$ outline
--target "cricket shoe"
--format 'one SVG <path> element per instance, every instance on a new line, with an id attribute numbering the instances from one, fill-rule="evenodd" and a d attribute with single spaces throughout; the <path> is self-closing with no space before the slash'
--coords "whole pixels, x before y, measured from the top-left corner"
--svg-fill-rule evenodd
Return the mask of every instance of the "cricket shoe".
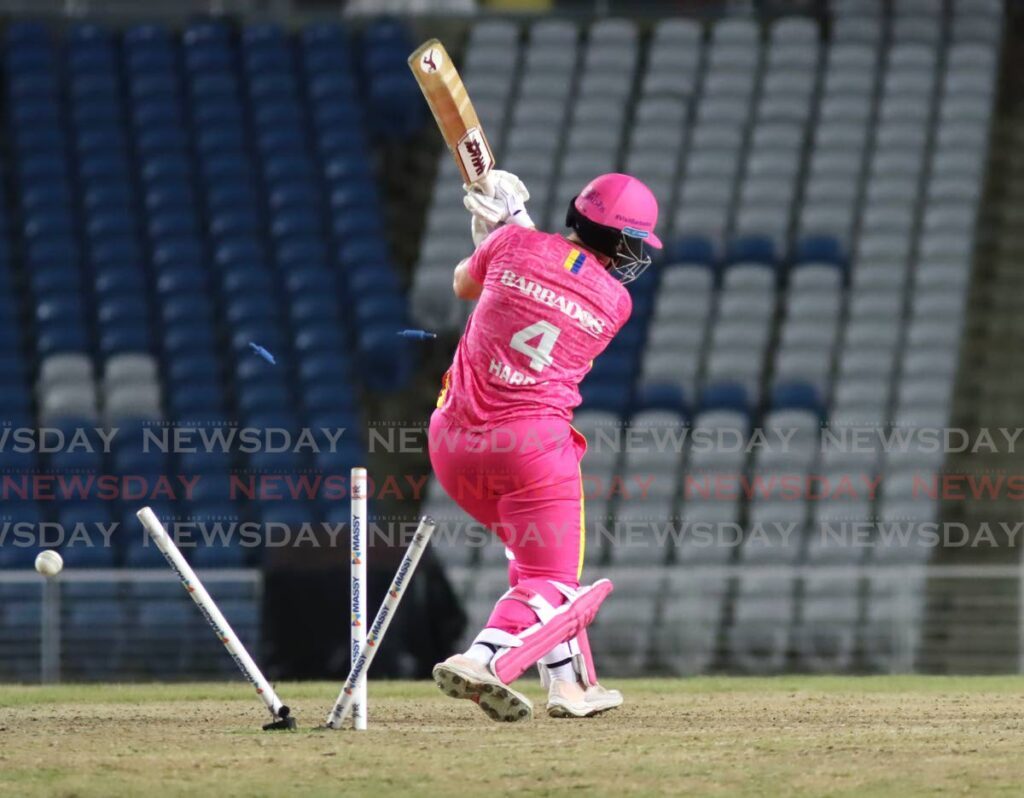
<path id="1" fill-rule="evenodd" d="M 593 716 L 618 707 L 623 703 L 623 697 L 618 690 L 608 690 L 596 684 L 585 689 L 577 682 L 555 679 L 550 683 L 547 710 L 550 717 L 557 718 L 580 718 Z"/>
<path id="2" fill-rule="evenodd" d="M 436 665 L 433 670 L 434 681 L 445 695 L 459 699 L 468 699 L 476 703 L 494 721 L 514 722 L 533 719 L 533 703 L 524 695 L 501 682 L 486 666 L 468 657 L 457 654 Z"/>

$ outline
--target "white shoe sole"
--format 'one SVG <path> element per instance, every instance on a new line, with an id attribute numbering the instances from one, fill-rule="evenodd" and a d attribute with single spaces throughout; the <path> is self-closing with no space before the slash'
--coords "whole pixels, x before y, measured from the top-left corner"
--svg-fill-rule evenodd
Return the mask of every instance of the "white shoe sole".
<path id="1" fill-rule="evenodd" d="M 480 680 L 479 675 L 447 663 L 440 663 L 433 668 L 434 681 L 442 692 L 452 698 L 470 700 L 478 704 L 488 717 L 497 722 L 515 722 L 533 719 L 533 703 L 525 696 L 498 681 L 496 677 L 491 681 Z"/>
<path id="2" fill-rule="evenodd" d="M 616 708 L 622 705 L 623 701 L 621 697 L 615 698 L 610 698 L 602 702 L 588 702 L 576 704 L 559 701 L 549 701 L 547 705 L 548 715 L 553 718 L 579 718 L 592 717 Z"/>

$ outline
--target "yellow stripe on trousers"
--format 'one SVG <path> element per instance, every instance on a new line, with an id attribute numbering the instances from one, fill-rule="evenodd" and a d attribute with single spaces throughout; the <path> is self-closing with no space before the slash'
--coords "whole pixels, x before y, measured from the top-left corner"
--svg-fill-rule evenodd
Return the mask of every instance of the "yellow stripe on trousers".
<path id="1" fill-rule="evenodd" d="M 577 581 L 579 581 L 582 575 L 584 564 L 586 545 L 585 516 L 585 502 L 582 470 L 580 465 L 580 489 L 581 493 L 580 498 L 580 532 L 579 555 L 577 575 Z"/>

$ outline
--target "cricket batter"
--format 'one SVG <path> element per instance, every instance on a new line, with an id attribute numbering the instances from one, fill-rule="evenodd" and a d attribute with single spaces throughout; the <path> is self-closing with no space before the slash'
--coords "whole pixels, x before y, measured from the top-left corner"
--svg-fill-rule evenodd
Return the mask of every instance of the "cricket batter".
<path id="1" fill-rule="evenodd" d="M 434 666 L 434 680 L 447 695 L 474 700 L 492 719 L 510 721 L 532 718 L 531 701 L 508 684 L 537 661 L 549 690 L 548 713 L 555 717 L 586 717 L 621 705 L 622 695 L 598 685 L 585 630 L 611 586 L 606 580 L 580 588 L 584 551 L 584 514 L 580 462 L 587 447 L 584 437 L 570 425 L 573 410 L 580 402 L 579 383 L 631 314 L 632 302 L 624 284 L 635 280 L 651 263 L 644 244 L 661 249 L 655 230 L 658 210 L 655 197 L 641 181 L 624 174 L 605 174 L 591 181 L 568 206 L 566 236 L 536 231 L 524 205 L 530 194 L 515 175 L 494 170 L 489 191 L 468 190 L 464 203 L 471 213 L 475 252 L 455 267 L 453 289 L 461 300 L 480 300 L 468 322 L 442 386 L 430 427 L 430 453 L 434 472 L 447 492 L 465 511 L 500 537 L 509 552 L 509 591 L 500 597 L 487 623 L 468 650 Z"/>

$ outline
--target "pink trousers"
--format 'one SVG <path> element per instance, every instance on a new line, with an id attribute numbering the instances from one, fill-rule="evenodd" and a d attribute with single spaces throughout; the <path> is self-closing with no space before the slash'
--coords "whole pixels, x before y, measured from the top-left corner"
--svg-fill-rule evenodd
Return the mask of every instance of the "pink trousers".
<path id="1" fill-rule="evenodd" d="M 492 530 L 515 555 L 509 571 L 510 585 L 521 585 L 540 594 L 556 607 L 565 600 L 550 579 L 577 588 L 582 567 L 585 543 L 580 462 L 586 449 L 586 441 L 568 422 L 556 419 L 526 419 L 485 431 L 471 431 L 450 424 L 440 409 L 432 415 L 429 433 L 429 447 L 433 471 L 449 495 L 472 517 Z M 517 600 L 505 600 L 497 604 L 486 626 L 516 634 L 537 621 L 534 612 Z"/>

